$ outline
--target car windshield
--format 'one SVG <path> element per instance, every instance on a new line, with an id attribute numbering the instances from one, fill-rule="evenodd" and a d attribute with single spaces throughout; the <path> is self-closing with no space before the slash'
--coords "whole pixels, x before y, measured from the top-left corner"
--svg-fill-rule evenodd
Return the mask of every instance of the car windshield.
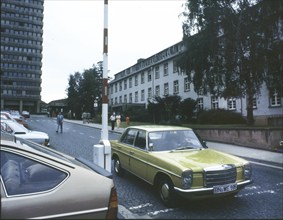
<path id="1" fill-rule="evenodd" d="M 162 131 L 150 132 L 148 137 L 149 139 L 149 146 L 152 151 L 169 151 L 176 150 L 176 151 L 180 150 L 195 149 L 199 149 L 203 147 L 200 140 L 199 139 L 195 133 L 191 130 L 170 130 L 166 131 Z"/>

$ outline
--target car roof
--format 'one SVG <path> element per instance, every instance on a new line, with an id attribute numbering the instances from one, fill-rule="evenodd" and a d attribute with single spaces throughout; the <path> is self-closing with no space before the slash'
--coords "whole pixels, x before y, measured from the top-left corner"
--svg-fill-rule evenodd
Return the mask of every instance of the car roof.
<path id="1" fill-rule="evenodd" d="M 149 132 L 156 131 L 164 131 L 168 130 L 166 131 L 173 130 L 192 130 L 192 128 L 184 127 L 180 126 L 166 125 L 138 125 L 136 126 L 131 126 L 127 127 L 127 129 L 132 128 L 145 130 Z"/>
<path id="2" fill-rule="evenodd" d="M 2 121 L 1 119 L 1 122 L 5 122 L 7 124 L 15 130 L 19 131 L 23 131 L 27 132 L 29 130 L 26 128 L 21 124 L 15 121 L 7 119 L 3 119 Z"/>
<path id="3" fill-rule="evenodd" d="M 66 154 L 65 154 L 52 149 L 49 149 L 28 140 L 27 140 L 20 138 L 15 137 L 15 139 L 10 141 L 8 136 L 5 136 L 5 138 L 2 138 L 2 131 L 1 134 L 1 139 L 0 141 L 1 145 L 1 149 L 16 149 L 22 151 L 28 152 L 34 154 L 36 158 L 37 157 L 39 156 L 42 158 L 47 158 L 55 161 L 55 160 L 60 163 L 64 163 L 65 165 L 69 164 L 69 166 L 74 166 L 73 162 L 70 162 L 76 159 Z M 36 150 L 35 148 L 30 146 L 31 143 L 31 145 L 35 145 L 37 146 Z M 49 151 L 49 153 L 46 152 Z M 10 135 L 13 136 L 15 135 Z"/>

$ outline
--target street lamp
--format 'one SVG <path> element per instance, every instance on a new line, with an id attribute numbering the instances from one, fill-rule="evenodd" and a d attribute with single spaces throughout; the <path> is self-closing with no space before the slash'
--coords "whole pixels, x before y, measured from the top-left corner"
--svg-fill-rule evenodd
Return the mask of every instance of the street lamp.
<path id="1" fill-rule="evenodd" d="M 97 108 L 98 106 L 98 97 L 96 97 L 94 101 L 94 108 Z"/>

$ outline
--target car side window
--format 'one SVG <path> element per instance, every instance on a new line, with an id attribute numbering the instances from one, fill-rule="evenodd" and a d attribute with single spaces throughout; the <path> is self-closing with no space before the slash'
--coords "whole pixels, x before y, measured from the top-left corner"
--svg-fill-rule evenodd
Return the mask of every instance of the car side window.
<path id="1" fill-rule="evenodd" d="M 68 175 L 66 172 L 23 156 L 12 153 L 11 152 L 1 151 L 1 181 L 2 181 L 7 195 L 11 196 L 41 192 L 53 189 L 63 181 Z"/>
<path id="2" fill-rule="evenodd" d="M 146 148 L 146 132 L 144 131 L 138 131 L 135 141 L 135 142 L 134 146 L 139 148 L 144 149 Z"/>
<path id="3" fill-rule="evenodd" d="M 6 131 L 4 132 L 12 133 L 13 131 L 5 122 L 1 122 L 1 130 Z"/>
<path id="4" fill-rule="evenodd" d="M 136 129 L 128 129 L 128 130 L 125 134 L 121 139 L 121 142 L 126 144 L 133 145 L 134 141 L 137 131 Z"/>

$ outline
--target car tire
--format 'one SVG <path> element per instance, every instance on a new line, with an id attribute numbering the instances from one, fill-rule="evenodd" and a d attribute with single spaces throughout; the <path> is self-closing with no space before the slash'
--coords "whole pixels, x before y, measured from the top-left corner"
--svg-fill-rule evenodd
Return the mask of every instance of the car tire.
<path id="1" fill-rule="evenodd" d="M 124 170 L 121 166 L 121 164 L 119 158 L 115 158 L 114 161 L 114 172 L 119 176 L 123 176 L 124 174 Z"/>
<path id="2" fill-rule="evenodd" d="M 178 203 L 178 196 L 175 191 L 172 183 L 170 179 L 166 177 L 163 177 L 158 181 L 157 188 L 158 195 L 163 203 L 164 204 L 168 207 L 176 207 Z"/>

